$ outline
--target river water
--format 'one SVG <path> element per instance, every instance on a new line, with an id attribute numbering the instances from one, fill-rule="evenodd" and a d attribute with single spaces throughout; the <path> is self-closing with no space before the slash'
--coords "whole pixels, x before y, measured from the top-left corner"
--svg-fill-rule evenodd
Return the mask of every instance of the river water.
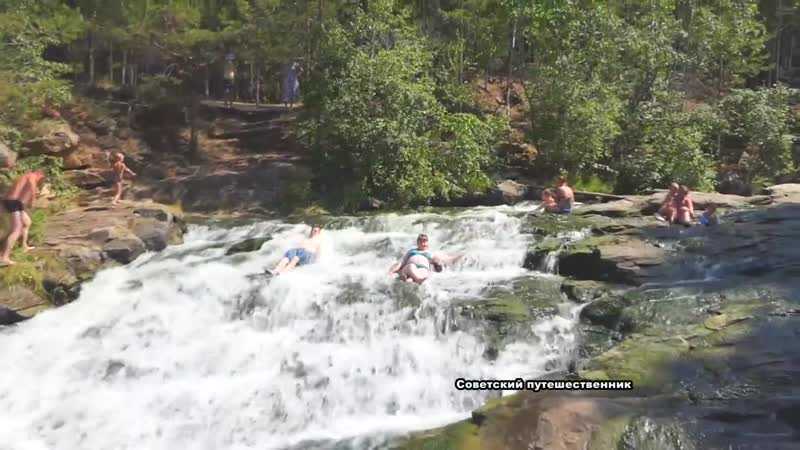
<path id="1" fill-rule="evenodd" d="M 84 287 L 79 301 L 43 313 L 17 327 L 0 330 L 0 449 L 31 449 L 257 449 L 288 448 L 367 447 L 392 434 L 434 427 L 466 417 L 494 393 L 457 391 L 453 386 L 456 378 L 532 378 L 563 367 L 576 345 L 576 309 L 531 322 L 528 337 L 504 345 L 495 359 L 484 357 L 487 344 L 481 334 L 452 326 L 452 303 L 481 299 L 490 288 L 501 287 L 523 277 L 548 277 L 522 268 L 531 235 L 520 233 L 523 216 L 536 205 L 523 204 L 432 213 L 343 218 L 325 232 L 322 261 L 276 278 L 249 276 L 275 264 L 280 255 L 307 233 L 307 226 L 272 221 L 229 228 L 207 226 L 191 228 L 183 243 L 158 254 L 145 254 L 129 266 L 102 271 Z M 419 287 L 389 279 L 387 269 L 412 245 L 418 232 L 428 233 L 433 249 L 468 254 L 464 259 Z M 258 252 L 225 256 L 227 247 L 248 237 L 273 236 Z"/>

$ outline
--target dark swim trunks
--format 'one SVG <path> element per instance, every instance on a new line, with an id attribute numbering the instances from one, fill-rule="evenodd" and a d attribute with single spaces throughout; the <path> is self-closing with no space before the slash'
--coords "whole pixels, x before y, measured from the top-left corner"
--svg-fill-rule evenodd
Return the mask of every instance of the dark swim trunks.
<path id="1" fill-rule="evenodd" d="M 290 260 L 295 257 L 299 257 L 298 266 L 309 264 L 313 262 L 314 258 L 314 254 L 303 248 L 294 248 L 287 251 L 284 256 Z"/>
<path id="2" fill-rule="evenodd" d="M 4 199 L 2 202 L 3 206 L 9 213 L 20 212 L 24 212 L 24 205 L 20 200 L 15 200 Z"/>

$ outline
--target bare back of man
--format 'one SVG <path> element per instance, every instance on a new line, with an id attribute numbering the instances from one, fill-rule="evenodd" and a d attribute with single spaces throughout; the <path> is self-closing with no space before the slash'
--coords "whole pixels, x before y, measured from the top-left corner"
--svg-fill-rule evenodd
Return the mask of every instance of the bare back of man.
<path id="1" fill-rule="evenodd" d="M 572 189 L 567 185 L 566 179 L 562 177 L 559 182 L 555 190 L 558 206 L 559 212 L 564 213 L 571 213 L 574 203 L 574 193 Z"/>
<path id="2" fill-rule="evenodd" d="M 38 184 L 44 177 L 42 172 L 37 171 L 25 174 L 15 181 L 2 202 L 3 209 L 11 216 L 9 233 L 6 237 L 0 256 L 0 265 L 11 265 L 15 263 L 10 258 L 11 252 L 18 239 L 21 237 L 23 250 L 27 252 L 33 249 L 28 243 L 28 236 L 32 221 L 25 208 L 32 206 L 38 194 Z"/>

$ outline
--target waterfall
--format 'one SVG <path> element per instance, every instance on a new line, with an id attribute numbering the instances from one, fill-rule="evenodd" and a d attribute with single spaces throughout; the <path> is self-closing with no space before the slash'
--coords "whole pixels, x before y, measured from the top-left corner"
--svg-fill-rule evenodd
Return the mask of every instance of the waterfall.
<path id="1" fill-rule="evenodd" d="M 272 278 L 252 276 L 275 264 L 281 254 L 307 232 L 307 226 L 271 221 L 228 229 L 205 226 L 192 226 L 183 245 L 144 255 L 129 266 L 104 270 L 84 286 L 79 301 L 43 313 L 17 327 L 0 330 L 0 345 L 4 356 L 0 366 L 0 449 L 233 449 L 310 448 L 302 443 L 339 440 L 435 427 L 466 417 L 494 393 L 454 389 L 455 378 L 532 378 L 563 366 L 575 345 L 575 311 L 531 323 L 532 338 L 509 343 L 492 362 L 485 358 L 483 336 L 452 327 L 451 300 L 480 299 L 486 289 L 536 274 L 521 268 L 532 236 L 520 233 L 521 218 L 536 205 L 526 204 L 516 206 L 484 207 L 438 213 L 392 214 L 338 220 L 336 226 L 325 230 L 321 262 Z M 417 233 L 428 233 L 432 249 L 468 255 L 420 286 L 389 279 L 387 269 L 414 244 Z M 268 235 L 272 237 L 258 252 L 226 256 L 226 248 L 245 238 Z"/>
<path id="2" fill-rule="evenodd" d="M 559 257 L 565 246 L 584 239 L 591 234 L 591 229 L 563 232 L 559 233 L 552 239 L 556 239 L 558 242 L 558 246 L 556 250 L 548 252 L 542 260 L 538 268 L 539 271 L 548 274 L 557 274 Z"/>

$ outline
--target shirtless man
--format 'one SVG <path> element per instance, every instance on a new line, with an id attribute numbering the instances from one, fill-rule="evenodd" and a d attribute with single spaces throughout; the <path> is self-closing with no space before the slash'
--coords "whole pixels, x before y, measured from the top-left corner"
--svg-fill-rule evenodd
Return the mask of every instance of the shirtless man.
<path id="1" fill-rule="evenodd" d="M 124 154 L 120 153 L 115 153 L 113 156 L 112 170 L 113 168 L 112 181 L 115 186 L 115 196 L 112 202 L 113 206 L 117 204 L 121 198 L 123 189 L 124 177 L 126 173 L 132 176 L 137 176 L 134 172 L 130 170 L 124 162 Z"/>
<path id="2" fill-rule="evenodd" d="M 299 247 L 292 248 L 286 252 L 277 266 L 268 272 L 274 275 L 278 275 L 284 272 L 291 270 L 296 266 L 300 266 L 310 264 L 316 261 L 320 255 L 321 243 L 321 227 L 317 225 L 313 225 L 309 237 L 303 240 Z"/>
<path id="3" fill-rule="evenodd" d="M 423 282 L 431 275 L 432 271 L 441 272 L 442 265 L 454 263 L 461 259 L 464 255 L 449 256 L 440 252 L 430 252 L 429 247 L 428 236 L 424 234 L 420 234 L 417 239 L 417 244 L 416 248 L 409 250 L 400 261 L 393 265 L 389 272 L 391 276 L 399 275 L 402 280 L 419 284 Z"/>
<path id="4" fill-rule="evenodd" d="M 566 178 L 567 177 L 561 176 L 558 181 L 555 192 L 558 205 L 558 213 L 567 214 L 571 213 L 574 203 L 574 194 L 572 189 L 568 186 Z"/>
<path id="5" fill-rule="evenodd" d="M 31 208 L 38 194 L 38 185 L 45 177 L 41 171 L 35 171 L 24 174 L 14 183 L 2 202 L 3 209 L 11 216 L 11 227 L 9 233 L 6 237 L 2 252 L 0 252 L 0 267 L 15 264 L 10 258 L 11 252 L 18 239 L 22 236 L 22 247 L 25 252 L 33 249 L 28 242 L 28 235 L 32 222 L 30 217 L 25 210 L 26 206 Z"/>

